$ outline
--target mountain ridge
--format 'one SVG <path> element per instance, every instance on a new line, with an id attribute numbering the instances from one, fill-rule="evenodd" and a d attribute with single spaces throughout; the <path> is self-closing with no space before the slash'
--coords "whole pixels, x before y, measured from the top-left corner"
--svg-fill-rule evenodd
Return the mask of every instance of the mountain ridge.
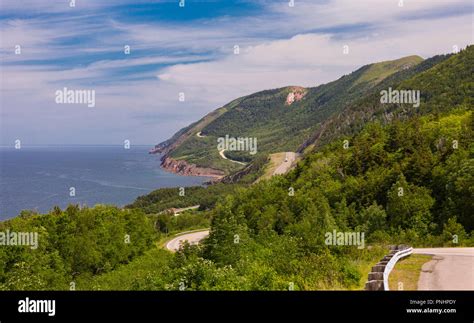
<path id="1" fill-rule="evenodd" d="M 345 110 L 359 104 L 367 97 L 374 99 L 380 89 L 390 84 L 395 85 L 448 59 L 452 55 L 439 55 L 425 60 L 417 55 L 410 55 L 399 59 L 368 64 L 331 82 L 313 87 L 288 86 L 280 88 L 261 91 L 238 98 L 204 116 L 204 117 L 182 129 L 169 139 L 155 146 L 156 152 L 162 153 L 161 166 L 165 169 L 185 175 L 209 175 L 218 179 L 230 175 L 234 178 L 242 178 L 247 173 L 256 171 L 252 164 L 258 158 L 263 159 L 270 154 L 284 151 L 303 152 L 309 147 L 317 146 L 317 140 L 327 141 L 323 131 L 344 115 Z M 258 137 L 258 156 L 251 156 L 246 152 L 226 151 L 227 158 L 251 164 L 244 166 L 223 160 L 216 149 L 216 139 L 226 135 L 240 137 Z"/>

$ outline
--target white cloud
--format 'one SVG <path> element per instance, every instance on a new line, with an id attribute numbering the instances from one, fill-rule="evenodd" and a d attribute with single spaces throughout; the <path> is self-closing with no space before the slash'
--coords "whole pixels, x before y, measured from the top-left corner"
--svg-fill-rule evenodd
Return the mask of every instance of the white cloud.
<path id="1" fill-rule="evenodd" d="M 422 14 L 451 6 L 462 6 L 469 2 L 457 0 L 448 1 L 406 0 L 403 8 L 398 7 L 398 0 L 386 0 L 303 2 L 297 0 L 294 8 L 289 8 L 286 3 L 271 5 L 271 12 L 257 17 L 240 18 L 236 20 L 218 19 L 197 25 L 145 24 L 130 24 L 106 19 L 102 25 L 95 23 L 78 27 L 78 22 L 84 23 L 84 18 L 56 24 L 49 28 L 46 20 L 16 20 L 3 22 L 2 37 L 1 120 L 4 142 L 11 142 L 19 136 L 28 138 L 29 143 L 119 143 L 124 136 L 136 143 L 149 143 L 165 139 L 178 129 L 239 96 L 266 89 L 292 85 L 313 86 L 333 80 L 365 64 L 417 54 L 426 57 L 451 51 L 453 45 L 464 47 L 472 42 L 471 16 L 467 14 L 450 17 L 412 20 L 400 20 L 400 16 Z M 83 66 L 67 67 L 60 65 L 19 65 L 23 59 L 58 59 L 74 54 L 122 51 L 124 41 L 132 45 L 132 56 L 103 60 Z M 71 88 L 91 88 L 96 90 L 96 108 L 54 105 L 54 91 L 65 86 Z M 70 38 L 87 33 L 99 33 L 102 27 L 116 33 L 91 47 L 80 43 L 55 47 L 50 45 L 59 37 Z M 167 68 L 143 71 L 140 75 L 154 78 L 136 79 L 122 75 L 118 80 L 113 72 L 122 67 L 140 67 L 148 64 L 175 64 Z M 356 33 L 351 30 L 332 32 L 332 27 L 367 23 L 368 28 Z M 25 55 L 11 55 L 10 49 L 18 42 L 24 43 Z M 135 50 L 149 51 L 151 55 L 138 57 L 133 56 Z M 178 101 L 178 92 L 184 92 L 187 100 L 183 103 Z M 234 44 L 240 44 L 240 55 L 232 54 Z M 343 55 L 342 46 L 349 45 L 349 55 Z M 210 60 L 205 62 L 195 62 L 203 58 Z M 327 29 L 323 34 L 315 29 Z M 290 36 L 275 40 L 283 34 Z"/>
<path id="2" fill-rule="evenodd" d="M 410 21 L 403 24 L 394 24 L 389 29 L 381 31 L 378 35 L 367 35 L 367 37 L 342 40 L 333 39 L 330 35 L 312 34 L 297 35 L 290 39 L 273 41 L 242 49 L 241 55 L 230 55 L 220 60 L 210 62 L 171 66 L 160 73 L 159 79 L 189 91 L 197 96 L 201 93 L 209 93 L 213 99 L 223 103 L 241 95 L 265 89 L 292 85 L 313 86 L 333 80 L 363 65 L 379 61 L 393 59 L 411 55 L 421 55 L 425 58 L 437 54 L 450 52 L 454 44 L 461 48 L 469 44 L 470 16 L 464 16 L 430 21 Z M 343 55 L 343 47 L 346 43 L 349 47 L 349 55 Z M 434 38 L 432 30 L 437 30 Z"/>

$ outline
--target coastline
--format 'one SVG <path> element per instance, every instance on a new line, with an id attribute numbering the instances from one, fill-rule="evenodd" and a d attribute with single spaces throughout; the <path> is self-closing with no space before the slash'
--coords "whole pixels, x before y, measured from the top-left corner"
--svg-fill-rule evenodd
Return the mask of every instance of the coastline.
<path id="1" fill-rule="evenodd" d="M 164 170 L 176 174 L 186 176 L 193 176 L 210 177 L 213 179 L 210 181 L 217 181 L 221 179 L 225 176 L 224 172 L 219 170 L 204 167 L 200 167 L 194 164 L 191 164 L 183 160 L 177 160 L 170 157 L 164 154 L 161 158 L 161 162 L 160 167 Z"/>
<path id="2" fill-rule="evenodd" d="M 210 181 L 218 180 L 217 176 L 181 176 L 181 174 L 171 174 L 167 169 L 160 167 L 159 160 L 161 156 L 152 156 L 147 154 L 148 146 L 133 146 L 127 150 L 120 146 L 112 146 L 108 147 L 100 146 L 73 146 L 35 147 L 25 146 L 18 150 L 11 148 L 0 150 L 3 161 L 2 166 L 3 176 L 0 182 L 0 190 L 2 194 L 0 201 L 0 222 L 18 216 L 22 210 L 32 210 L 41 214 L 49 212 L 55 205 L 65 209 L 69 204 L 75 204 L 93 206 L 97 204 L 115 205 L 119 207 L 132 203 L 136 198 L 161 188 L 182 187 L 205 185 Z M 70 195 L 71 186 L 75 189 L 75 196 Z M 32 160 L 35 160 L 35 167 L 30 166 Z M 23 192 L 19 196 L 16 192 Z"/>

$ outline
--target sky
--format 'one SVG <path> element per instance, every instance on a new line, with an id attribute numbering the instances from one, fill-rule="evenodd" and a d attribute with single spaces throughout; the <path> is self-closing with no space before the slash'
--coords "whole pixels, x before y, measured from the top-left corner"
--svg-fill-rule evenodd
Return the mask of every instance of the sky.
<path id="1" fill-rule="evenodd" d="M 263 90 L 293 85 L 309 87 L 332 81 L 366 64 L 417 54 L 425 58 L 463 48 L 473 43 L 473 2 L 468 0 L 294 0 L 293 6 L 286 0 L 199 1 L 187 0 L 180 7 L 180 0 L 163 1 L 125 0 L 76 0 L 72 7 L 71 0 L 0 0 L 0 56 L 1 60 L 0 97 L 0 146 L 13 146 L 16 140 L 21 140 L 22 145 L 74 144 L 121 144 L 128 139 L 132 145 L 153 145 L 167 139 L 178 130 L 238 97 Z M 86 104 L 63 104 L 57 102 L 57 90 L 95 90 L 95 106 L 90 107 Z M 348 46 L 349 52 L 344 55 L 343 46 Z M 130 46 L 130 54 L 125 53 L 125 46 Z M 180 94 L 184 94 L 184 101 L 180 100 Z"/>

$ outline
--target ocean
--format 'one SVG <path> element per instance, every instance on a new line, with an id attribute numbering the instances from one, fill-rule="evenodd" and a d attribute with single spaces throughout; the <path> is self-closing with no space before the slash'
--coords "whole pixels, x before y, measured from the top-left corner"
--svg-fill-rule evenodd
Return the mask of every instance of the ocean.
<path id="1" fill-rule="evenodd" d="M 182 176 L 167 172 L 160 168 L 160 155 L 152 155 L 147 153 L 151 146 L 131 146 L 129 150 L 121 146 L 30 146 L 19 149 L 0 147 L 0 221 L 17 216 L 24 209 L 35 210 L 41 213 L 47 212 L 56 205 L 64 209 L 69 203 L 92 206 L 98 204 L 111 204 L 119 206 L 123 206 L 134 201 L 136 197 L 146 194 L 156 189 L 166 187 L 181 187 L 201 185 L 210 179 L 205 177 Z M 75 196 L 69 196 L 74 189 Z"/>

